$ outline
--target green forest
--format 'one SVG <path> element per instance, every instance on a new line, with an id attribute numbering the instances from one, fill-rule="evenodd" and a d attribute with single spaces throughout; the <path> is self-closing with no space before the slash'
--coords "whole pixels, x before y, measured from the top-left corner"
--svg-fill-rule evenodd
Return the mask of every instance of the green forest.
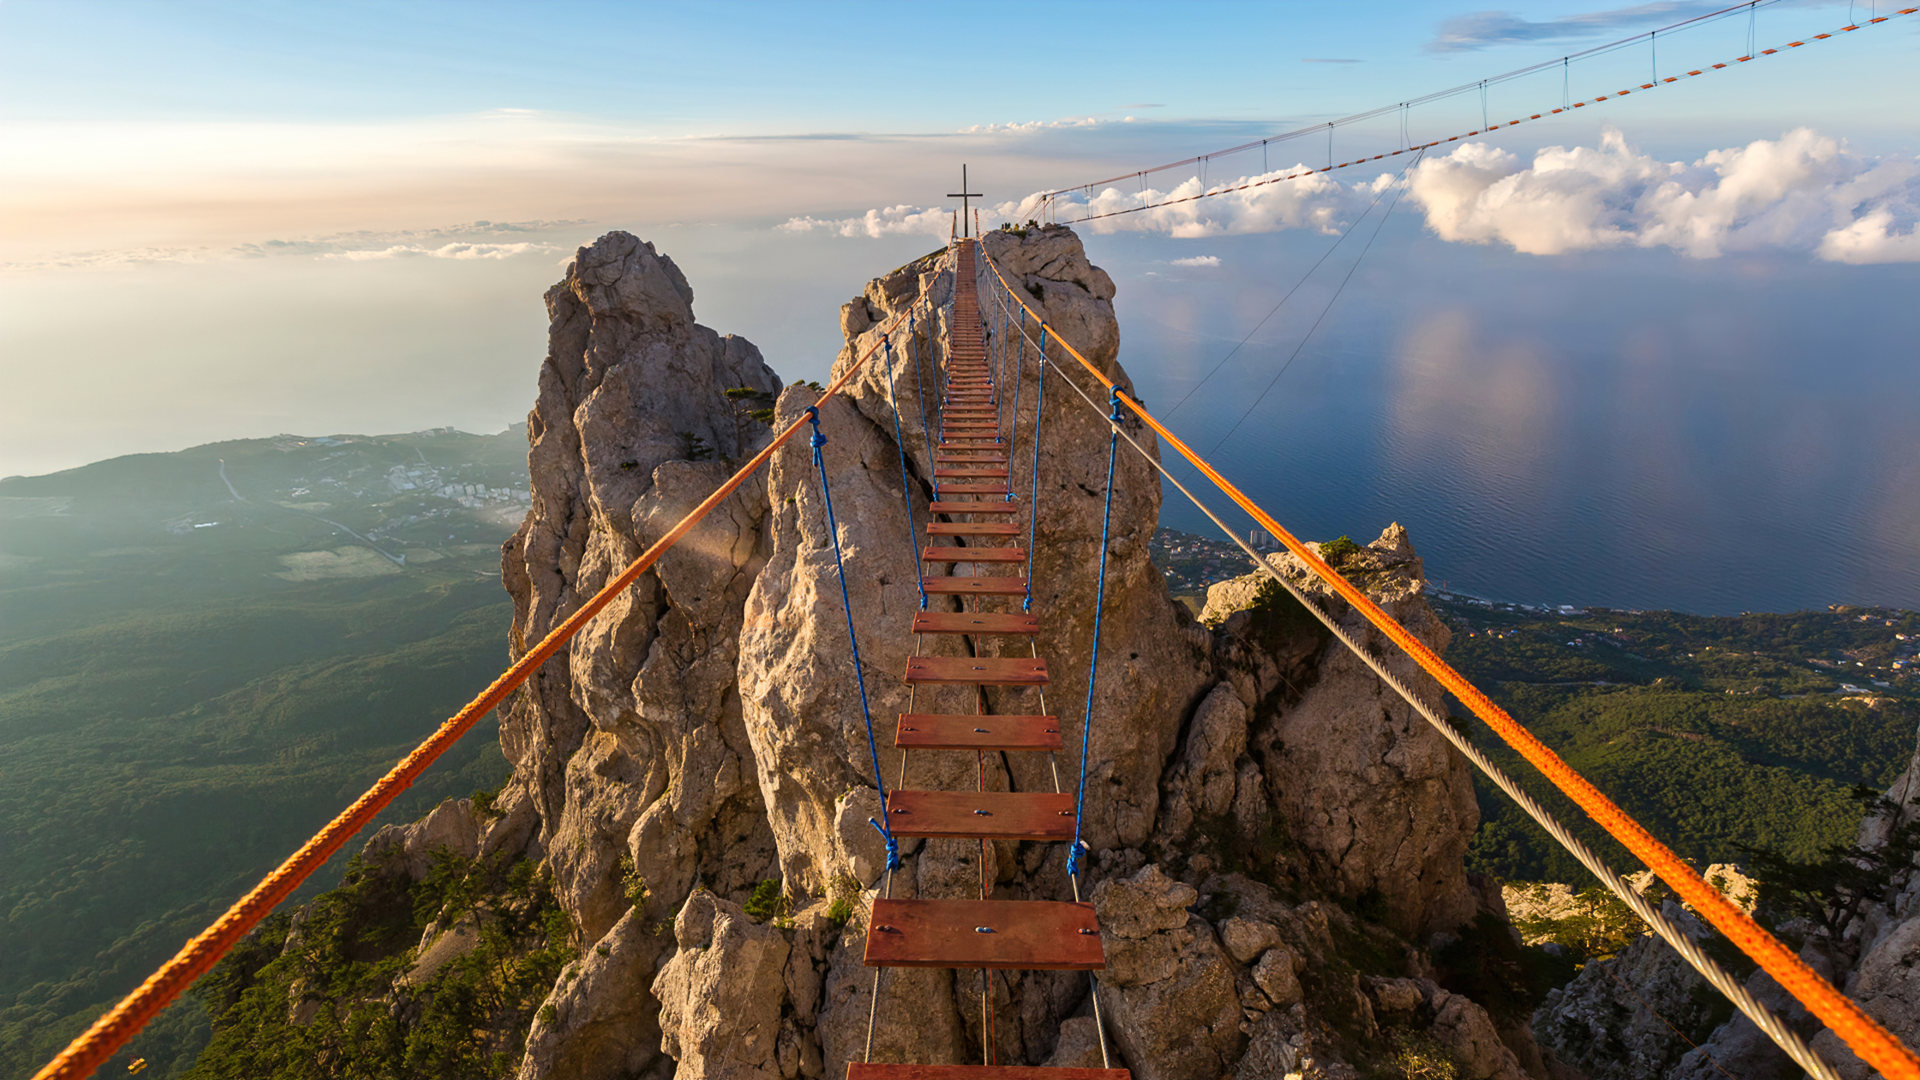
<path id="1" fill-rule="evenodd" d="M 1920 701 L 1909 661 L 1920 638 L 1920 614 L 1895 610 L 1843 608 L 1822 612 L 1706 617 L 1664 612 L 1586 611 L 1570 615 L 1444 599 L 1437 605 L 1456 634 L 1447 656 L 1458 668 L 1610 797 L 1695 864 L 1746 862 L 1749 848 L 1806 861 L 1830 845 L 1852 843 L 1862 810 L 1855 787 L 1887 788 L 1915 751 Z M 1470 851 L 1470 868 L 1507 880 L 1589 882 L 1586 872 L 1489 783 L 1476 776 L 1482 821 Z M 1473 739 L 1617 865 L 1638 866 L 1480 723 L 1473 721 Z"/>
<path id="2" fill-rule="evenodd" d="M 509 604 L 498 582 L 498 553 L 511 507 L 396 490 L 390 474 L 396 465 L 465 485 L 524 488 L 524 436 L 440 432 L 382 440 L 257 440 L 105 462 L 53 476 L 0 480 L 0 832 L 0 911 L 0 1078 L 26 1077 L 492 678 L 505 659 Z M 410 821 L 444 798 L 497 785 L 507 772 L 490 717 L 397 802 L 382 821 Z M 117 1062 L 148 1058 L 147 1078 L 173 1076 L 209 1037 L 205 1008 L 190 1000 L 168 1011 Z M 340 881 L 342 857 L 300 895 L 308 898 Z M 407 564 L 380 556 L 342 529 L 351 529 Z"/>

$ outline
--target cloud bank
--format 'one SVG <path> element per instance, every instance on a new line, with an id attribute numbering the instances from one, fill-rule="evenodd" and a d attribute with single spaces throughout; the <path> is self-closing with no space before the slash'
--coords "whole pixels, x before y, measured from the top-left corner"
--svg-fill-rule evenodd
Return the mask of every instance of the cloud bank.
<path id="1" fill-rule="evenodd" d="M 1221 261 L 1218 256 L 1210 255 L 1200 255 L 1170 260 L 1170 265 L 1178 267 L 1209 268 L 1215 268 L 1221 266 Z"/>
<path id="2" fill-rule="evenodd" d="M 1453 242 L 1504 244 L 1521 253 L 1549 255 L 1616 247 L 1669 248 L 1691 258 L 1712 258 L 1729 253 L 1780 250 L 1809 252 L 1824 260 L 1851 263 L 1920 261 L 1920 167 L 1905 159 L 1867 160 L 1847 152 L 1839 141 L 1802 128 L 1775 140 L 1759 140 L 1742 147 L 1711 151 L 1693 163 L 1663 162 L 1633 150 L 1618 130 L 1606 131 L 1599 147 L 1545 148 L 1526 163 L 1510 152 L 1482 144 L 1466 144 L 1445 157 L 1424 161 L 1409 179 L 1409 194 L 1436 235 Z"/>
<path id="3" fill-rule="evenodd" d="M 67 269 L 107 269 L 154 263 L 200 263 L 216 258 L 258 259 L 289 256 L 355 261 L 385 260 L 414 257 L 467 261 L 504 259 L 563 250 L 547 240 L 510 239 L 517 236 L 563 233 L 583 223 L 578 219 L 507 222 L 479 221 L 457 225 L 407 230 L 364 230 L 293 239 L 270 239 L 218 248 L 206 246 L 149 246 L 76 252 L 41 261 L 3 263 L 0 267 L 16 270 Z"/>
<path id="4" fill-rule="evenodd" d="M 1618 247 L 1667 248 L 1691 259 L 1760 251 L 1798 252 L 1828 261 L 1859 264 L 1920 261 L 1920 165 L 1905 157 L 1863 158 L 1837 140 L 1804 128 L 1744 146 L 1710 151 L 1693 162 L 1664 162 L 1633 149 L 1619 131 L 1608 129 L 1597 147 L 1545 147 L 1528 160 L 1495 146 L 1470 142 L 1422 161 L 1406 178 L 1408 203 L 1424 214 L 1427 228 L 1448 242 L 1504 245 L 1524 254 L 1551 255 Z M 1144 231 L 1186 239 L 1304 229 L 1335 234 L 1365 212 L 1378 195 L 1400 182 L 1397 172 L 1345 184 L 1325 173 L 1094 220 L 1081 227 L 1092 232 Z M 951 220 L 948 208 L 897 205 L 846 218 L 793 217 L 777 228 L 792 232 L 825 231 L 848 237 L 916 234 L 946 238 Z M 1201 180 L 1193 177 L 1168 190 L 1107 188 L 1091 196 L 1064 196 L 1055 206 L 1058 220 L 1122 211 L 1203 192 Z M 981 208 L 984 223 L 1019 222 L 1038 216 L 1038 196 Z M 1210 187 L 1234 186 L 1306 170 L 1298 165 L 1264 174 L 1210 182 Z"/>

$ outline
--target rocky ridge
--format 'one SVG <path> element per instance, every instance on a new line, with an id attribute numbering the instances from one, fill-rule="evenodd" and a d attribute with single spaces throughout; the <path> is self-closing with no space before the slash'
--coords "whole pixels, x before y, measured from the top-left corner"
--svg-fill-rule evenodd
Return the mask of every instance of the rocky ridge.
<path id="1" fill-rule="evenodd" d="M 979 973 L 893 969 L 881 979 L 874 1060 L 974 1061 L 987 1035 L 1005 1063 L 1099 1064 L 1090 993 L 1099 993 L 1112 1059 L 1145 1080 L 1355 1075 L 1430 1060 L 1473 1080 L 1547 1075 L 1523 1018 L 1491 1015 L 1442 954 L 1516 948 L 1493 895 L 1468 881 L 1462 858 L 1477 817 L 1464 762 L 1293 602 L 1261 588 L 1258 574 L 1214 587 L 1203 622 L 1173 600 L 1147 554 L 1161 492 L 1150 463 L 1122 453 L 1116 474 L 1100 679 L 1093 708 L 1086 835 L 1093 853 L 1082 885 L 1099 912 L 1109 965 L 1096 984 L 1076 973 L 995 973 L 991 1032 L 982 1031 Z M 455 807 L 373 841 L 411 864 L 439 845 L 477 853 L 513 844 L 540 863 L 578 932 L 579 960 L 562 974 L 528 1033 L 519 1078 L 827 1078 L 863 1055 L 874 979 L 861 962 L 865 904 L 884 884 L 876 780 L 852 680 L 841 596 L 810 449 L 797 439 L 602 614 L 514 699 L 501 732 L 515 774 L 487 819 Z M 732 387 L 777 395 L 775 425 L 801 415 L 818 394 L 780 382 L 752 345 L 694 323 L 691 288 L 669 258 L 623 232 L 585 246 L 548 297 L 550 345 L 529 427 L 534 506 L 502 554 L 516 656 L 573 610 L 770 437 L 723 394 Z M 901 671 L 918 596 L 909 522 L 925 522 L 932 470 L 919 411 L 889 404 L 928 379 L 948 327 L 921 314 L 819 411 L 848 587 L 877 723 L 907 709 Z M 1062 353 L 1047 387 L 1033 578 L 1066 741 L 1080 740 L 1072 686 L 1084 686 L 1104 475 L 1104 419 L 1062 382 L 1103 397 Z M 1124 387 L 1112 286 L 1069 229 L 1055 227 L 987 235 L 984 248 L 1050 323 Z M 892 895 L 967 896 L 985 872 L 1002 898 L 1068 896 L 1062 845 L 988 844 L 909 842 Z M 886 320 L 924 299 L 941 312 L 953 289 L 951 262 L 938 252 L 876 279 L 843 309 L 838 373 L 876 342 Z M 1349 559 L 1364 588 L 1437 650 L 1448 635 L 1423 598 L 1422 566 L 1404 529 L 1394 526 Z M 914 787 L 970 787 L 978 762 L 930 751 L 904 764 Z M 989 785 L 1052 790 L 1046 762 L 988 758 Z M 1372 630 L 1286 555 L 1273 562 L 1368 642 Z M 1040 711 L 1034 690 L 994 692 L 995 711 Z M 1033 430 L 1032 383 L 1020 403 L 1019 431 Z M 1130 421 L 1127 432 L 1153 453 L 1152 434 Z"/>

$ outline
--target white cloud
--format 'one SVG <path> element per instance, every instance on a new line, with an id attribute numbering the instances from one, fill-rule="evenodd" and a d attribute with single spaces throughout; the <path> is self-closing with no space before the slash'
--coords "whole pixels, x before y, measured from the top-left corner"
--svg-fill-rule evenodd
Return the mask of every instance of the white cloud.
<path id="1" fill-rule="evenodd" d="M 500 260 L 524 254 L 551 252 L 559 249 L 555 245 L 534 242 L 498 243 L 455 242 L 436 247 L 400 244 L 380 248 L 350 249 L 325 253 L 323 257 L 360 261 L 406 257 L 424 257 L 459 260 Z"/>
<path id="2" fill-rule="evenodd" d="M 1667 247 L 1693 258 L 1713 258 L 1725 253 L 1775 249 L 1811 252 L 1834 262 L 1920 261 L 1920 241 L 1913 226 L 1920 215 L 1920 169 L 1905 159 L 1868 160 L 1849 153 L 1840 142 L 1804 128 L 1742 147 L 1711 151 L 1693 163 L 1663 162 L 1634 150 L 1617 130 L 1606 131 L 1599 147 L 1546 147 L 1527 164 L 1514 154 L 1483 144 L 1465 144 L 1449 155 L 1424 161 L 1410 177 L 1410 197 L 1426 212 L 1428 225 L 1440 238 L 1457 242 L 1506 244 L 1521 253 L 1548 255 L 1618 246 Z"/>
<path id="3" fill-rule="evenodd" d="M 821 231 L 835 233 L 841 236 L 877 238 L 888 235 L 921 234 L 945 238 L 951 230 L 951 211 L 943 208 L 924 208 L 901 204 L 879 209 L 868 210 L 865 214 L 846 218 L 816 218 L 811 216 L 793 217 L 777 226 L 777 230 L 793 233 Z"/>
<path id="4" fill-rule="evenodd" d="M 1066 118 L 1048 121 L 1035 121 L 977 124 L 960 129 L 959 134 L 1025 134 L 1054 129 L 1099 126 L 1099 118 L 1089 116 Z"/>
<path id="5" fill-rule="evenodd" d="M 457 225 L 404 230 L 363 230 L 294 239 L 270 239 L 217 249 L 204 246 L 147 246 L 77 252 L 37 261 L 0 263 L 0 269 L 14 270 L 75 269 L 116 269 L 152 263 L 202 263 L 218 257 L 250 259 L 291 256 L 362 261 L 417 257 L 457 260 L 497 260 L 562 250 L 558 244 L 537 240 L 507 239 L 518 236 L 569 233 L 583 222 L 576 220 L 543 220 L 496 222 L 483 220 Z"/>
<path id="6" fill-rule="evenodd" d="M 1178 267 L 1214 268 L 1222 265 L 1219 256 L 1210 255 L 1200 255 L 1171 260 L 1170 265 Z"/>

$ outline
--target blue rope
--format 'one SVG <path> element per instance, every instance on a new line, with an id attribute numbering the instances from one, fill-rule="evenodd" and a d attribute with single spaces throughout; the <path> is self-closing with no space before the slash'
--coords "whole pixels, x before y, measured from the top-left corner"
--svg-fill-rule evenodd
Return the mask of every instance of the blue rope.
<path id="1" fill-rule="evenodd" d="M 821 449 L 828 441 L 820 430 L 818 406 L 808 406 L 807 411 L 812 428 L 810 444 L 820 481 L 827 520 L 827 530 L 831 539 L 843 601 L 866 732 L 876 782 L 884 815 L 887 802 L 887 795 L 879 760 L 854 623 L 827 475 Z M 885 842 L 888 872 L 901 868 L 897 841 L 891 833 L 889 825 L 869 817 L 870 824 L 879 831 Z"/>
<path id="2" fill-rule="evenodd" d="M 1034 545 L 1037 529 L 1037 488 L 1040 451 L 1040 434 L 1044 403 L 1044 391 L 1046 363 L 1045 353 L 1048 331 L 1047 325 L 1043 321 L 1041 329 L 1038 386 L 1037 390 L 1034 447 L 1030 498 L 1027 512 L 1030 524 L 1025 597 L 1023 601 L 1023 613 L 1031 613 L 1032 589 L 1031 585 Z"/>
<path id="3" fill-rule="evenodd" d="M 1019 358 L 1014 370 L 1014 394 L 1009 425 L 1008 452 L 1008 491 L 1007 498 L 1010 502 L 1013 498 L 1011 487 L 1013 456 L 1017 434 L 1018 406 L 1021 384 L 1024 374 L 1024 356 L 1026 311 L 1024 306 L 1021 310 L 1019 341 Z"/>
<path id="4" fill-rule="evenodd" d="M 1070 877 L 1078 876 L 1080 859 L 1088 849 L 1081 837 L 1081 824 L 1087 785 L 1087 772 L 1095 687 L 1097 673 L 1111 515 L 1111 505 L 1119 426 L 1124 417 L 1117 389 L 1110 391 L 1111 402 L 1109 453 L 1103 517 L 1093 630 L 1093 642 L 1091 647 L 1086 710 L 1083 718 L 1079 789 L 1076 796 L 1074 841 L 1068 852 L 1067 871 Z"/>
<path id="5" fill-rule="evenodd" d="M 1002 437 L 1003 402 L 1002 384 L 1004 380 L 1004 366 L 1006 353 L 1005 330 L 1005 321 L 1003 317 L 999 323 L 995 341 L 996 353 L 994 364 L 993 392 L 995 408 L 996 442 L 1006 442 Z"/>
<path id="6" fill-rule="evenodd" d="M 909 546 L 917 546 L 919 536 L 914 516 L 909 475 L 899 414 L 895 396 L 890 338 L 883 334 L 882 343 L 885 356 L 889 395 L 888 399 L 893 415 L 903 488 L 903 499 L 909 521 Z M 916 557 L 914 561 L 921 610 L 926 610 L 928 603 L 921 561 Z"/>
<path id="7" fill-rule="evenodd" d="M 926 447 L 928 467 L 933 475 L 933 498 L 937 500 L 939 496 L 939 482 L 933 450 L 931 430 L 928 426 L 924 392 L 924 380 L 920 361 L 921 351 L 918 345 L 918 340 L 914 335 L 914 317 L 910 312 L 909 319 L 910 345 L 913 352 L 915 364 L 916 388 L 922 420 L 923 432 Z M 929 335 L 929 350 L 931 346 L 931 335 Z"/>

